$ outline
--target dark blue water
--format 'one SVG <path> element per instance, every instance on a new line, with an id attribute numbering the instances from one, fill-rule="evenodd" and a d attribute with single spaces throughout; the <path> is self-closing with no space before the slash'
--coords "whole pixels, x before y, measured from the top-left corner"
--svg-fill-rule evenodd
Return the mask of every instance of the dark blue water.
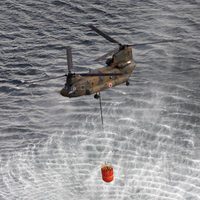
<path id="1" fill-rule="evenodd" d="M 86 200 L 90 199 L 141 200 L 149 199 L 156 200 L 195 200 L 200 199 L 200 138 L 199 134 L 200 126 L 200 60 L 199 56 L 200 48 L 200 5 L 198 1 L 182 0 L 178 1 L 170 0 L 166 2 L 155 0 L 136 1 L 128 0 L 111 1 L 47 0 L 5 0 L 0 2 L 0 117 L 0 200 L 7 200 L 50 200 L 79 199 Z M 73 61 L 77 71 L 85 71 L 103 66 L 104 62 L 93 62 L 97 57 L 116 47 L 89 29 L 86 24 L 95 25 L 122 43 L 131 44 L 142 42 L 181 38 L 181 42 L 173 43 L 157 44 L 145 46 L 133 50 L 137 66 L 130 80 L 131 84 L 128 88 L 124 85 L 102 92 L 103 108 L 105 128 L 101 129 L 99 106 L 98 102 L 91 96 L 70 99 L 59 96 L 59 91 L 64 84 L 64 78 L 24 86 L 23 81 L 63 75 L 67 72 L 65 47 L 70 45 L 73 49 Z M 115 181 L 109 184 L 104 183 L 101 179 L 100 168 L 106 161 L 114 165 Z"/>

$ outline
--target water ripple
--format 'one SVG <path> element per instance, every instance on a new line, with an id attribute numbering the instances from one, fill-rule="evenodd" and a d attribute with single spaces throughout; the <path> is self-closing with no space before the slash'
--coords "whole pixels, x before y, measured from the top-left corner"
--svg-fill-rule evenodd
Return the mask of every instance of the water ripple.
<path id="1" fill-rule="evenodd" d="M 170 199 L 179 200 L 185 199 L 192 200 L 200 199 L 200 183 L 199 168 L 200 164 L 199 131 L 200 126 L 199 75 L 199 11 L 197 1 L 182 0 L 178 2 L 171 0 L 166 3 L 160 2 L 154 0 L 136 1 L 85 1 L 44 0 L 38 1 L 7 0 L 0 3 L 0 36 L 1 40 L 0 63 L 0 107 L 1 115 L 0 128 L 1 132 L 0 139 L 0 199 L 4 200 L 27 199 L 49 200 L 58 199 L 153 199 L 166 200 Z M 101 126 L 99 106 L 98 101 L 89 96 L 73 99 L 64 98 L 59 95 L 59 91 L 64 84 L 64 79 L 38 83 L 25 86 L 24 82 L 51 76 L 59 76 L 66 73 L 67 67 L 66 63 L 65 46 L 73 45 L 73 60 L 77 71 L 84 71 L 98 67 L 104 63 L 94 63 L 94 59 L 113 48 L 106 40 L 93 33 L 86 25 L 91 23 L 99 27 L 120 42 L 128 44 L 166 39 L 173 39 L 182 38 L 181 42 L 175 43 L 150 45 L 134 49 L 134 56 L 138 62 L 134 75 L 130 78 L 131 86 L 122 85 L 102 93 L 102 100 L 104 120 L 104 130 Z M 101 180 L 100 167 L 106 162 L 113 164 L 115 175 L 115 181 L 107 185 Z"/>

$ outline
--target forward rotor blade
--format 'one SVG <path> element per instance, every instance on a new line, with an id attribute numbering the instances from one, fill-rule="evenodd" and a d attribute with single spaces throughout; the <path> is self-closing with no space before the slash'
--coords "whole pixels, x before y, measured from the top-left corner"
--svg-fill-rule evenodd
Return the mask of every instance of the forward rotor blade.
<path id="1" fill-rule="evenodd" d="M 88 26 L 98 34 L 105 38 L 107 40 L 113 43 L 115 43 L 121 45 L 121 43 L 120 43 L 114 39 L 112 38 L 108 35 L 100 30 L 94 26 L 92 25 L 90 25 Z"/>
<path id="2" fill-rule="evenodd" d="M 36 80 L 32 81 L 25 81 L 24 84 L 31 84 L 41 82 L 50 80 L 55 79 L 57 79 L 67 76 L 66 74 L 64 75 L 54 77 L 50 77 L 45 79 Z"/>
<path id="3" fill-rule="evenodd" d="M 96 61 L 100 61 L 107 58 L 108 56 L 112 55 L 117 52 L 118 52 L 119 48 L 116 48 L 103 55 L 96 59 L 94 60 Z"/>
<path id="4" fill-rule="evenodd" d="M 79 73 L 81 74 L 76 73 L 76 75 L 85 76 L 115 76 L 124 75 L 121 73 Z"/>
<path id="5" fill-rule="evenodd" d="M 152 42 L 140 43 L 133 44 L 131 45 L 127 45 L 130 46 L 135 47 L 140 46 L 152 44 L 162 43 L 173 42 L 177 42 L 181 40 L 182 39 L 179 39 L 175 40 L 164 40 Z"/>
<path id="6" fill-rule="evenodd" d="M 71 73 L 71 69 L 73 68 L 72 57 L 72 51 L 70 46 L 67 46 L 66 50 L 67 58 L 68 72 Z"/>

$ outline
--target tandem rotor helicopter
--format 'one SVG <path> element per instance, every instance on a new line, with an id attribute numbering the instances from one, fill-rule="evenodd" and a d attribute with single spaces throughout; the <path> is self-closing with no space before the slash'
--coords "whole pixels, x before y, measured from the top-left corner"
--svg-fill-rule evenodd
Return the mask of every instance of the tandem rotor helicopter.
<path id="1" fill-rule="evenodd" d="M 103 120 L 101 103 L 101 99 L 100 92 L 102 91 L 121 84 L 124 83 L 128 86 L 129 84 L 129 79 L 136 65 L 133 58 L 132 51 L 132 47 L 136 47 L 139 46 L 160 43 L 173 42 L 178 40 L 164 40 L 152 42 L 131 44 L 122 44 L 110 36 L 93 25 L 88 26 L 99 35 L 103 37 L 110 42 L 118 45 L 119 47 L 105 54 L 96 60 L 97 61 L 104 59 L 106 59 L 106 66 L 91 71 L 87 73 L 76 73 L 72 72 L 73 68 L 72 56 L 72 52 L 71 47 L 68 46 L 66 49 L 67 57 L 68 73 L 64 75 L 43 80 L 35 81 L 29 83 L 31 83 L 43 81 L 60 78 L 62 77 L 66 77 L 66 81 L 64 86 L 60 93 L 62 96 L 72 98 L 81 96 L 94 94 L 94 98 L 99 99 L 100 103 L 101 115 L 102 124 L 103 124 Z M 107 57 L 112 56 L 109 58 Z"/>
<path id="2" fill-rule="evenodd" d="M 102 36 L 110 42 L 118 44 L 120 46 L 115 51 L 110 53 L 113 54 L 112 58 L 106 59 L 106 66 L 92 71 L 88 73 L 71 73 L 72 65 L 72 58 L 71 47 L 67 47 L 68 74 L 66 74 L 66 82 L 64 87 L 60 92 L 62 96 L 69 97 L 75 97 L 94 94 L 94 98 L 98 99 L 100 96 L 100 91 L 110 88 L 123 83 L 129 84 L 128 80 L 132 72 L 136 65 L 133 60 L 132 52 L 132 48 L 128 45 L 123 45 L 95 27 L 91 25 L 89 27 L 97 33 Z M 98 60 L 105 58 L 109 55 L 105 54 L 105 55 L 101 56 Z"/>

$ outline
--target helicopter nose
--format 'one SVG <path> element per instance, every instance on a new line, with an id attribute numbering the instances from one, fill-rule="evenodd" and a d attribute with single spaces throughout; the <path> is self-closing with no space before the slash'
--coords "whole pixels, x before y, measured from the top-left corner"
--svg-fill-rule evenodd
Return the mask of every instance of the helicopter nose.
<path id="1" fill-rule="evenodd" d="M 60 92 L 61 95 L 65 97 L 68 97 L 68 92 L 66 88 L 62 88 L 62 90 Z"/>
<path id="2" fill-rule="evenodd" d="M 74 86 L 74 88 L 68 88 L 64 87 L 60 92 L 61 95 L 65 97 L 70 97 L 68 98 L 72 97 L 76 97 L 78 95 L 74 92 L 76 91 Z"/>

